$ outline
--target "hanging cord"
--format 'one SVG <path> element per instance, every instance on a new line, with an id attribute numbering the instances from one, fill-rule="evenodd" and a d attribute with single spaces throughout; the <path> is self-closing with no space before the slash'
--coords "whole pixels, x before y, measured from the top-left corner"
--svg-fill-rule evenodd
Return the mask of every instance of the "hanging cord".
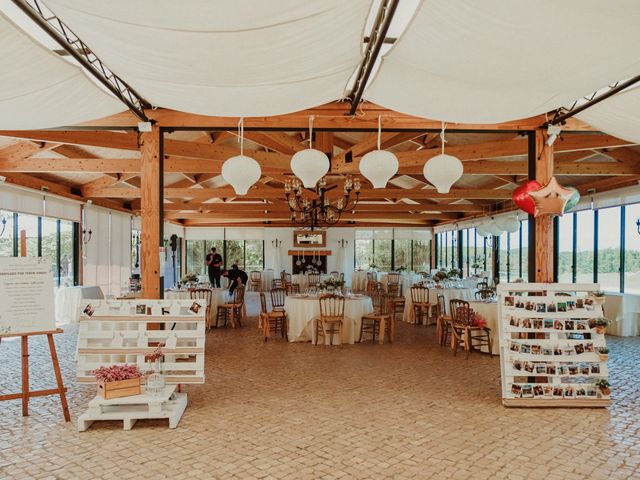
<path id="1" fill-rule="evenodd" d="M 444 154 L 445 144 L 447 141 L 445 138 L 445 132 L 446 126 L 445 122 L 442 122 L 442 125 L 440 134 L 441 142 L 442 154 Z"/>
<path id="2" fill-rule="evenodd" d="M 244 118 L 242 117 L 241 116 L 238 125 L 238 141 L 240 144 L 240 154 L 242 157 L 243 153 L 243 146 L 244 122 Z"/>
<path id="3" fill-rule="evenodd" d="M 381 150 L 381 116 L 378 116 L 378 129 L 377 148 L 379 150 Z"/>
<path id="4" fill-rule="evenodd" d="M 313 115 L 309 117 L 309 148 L 312 149 L 312 137 L 314 116 Z"/>

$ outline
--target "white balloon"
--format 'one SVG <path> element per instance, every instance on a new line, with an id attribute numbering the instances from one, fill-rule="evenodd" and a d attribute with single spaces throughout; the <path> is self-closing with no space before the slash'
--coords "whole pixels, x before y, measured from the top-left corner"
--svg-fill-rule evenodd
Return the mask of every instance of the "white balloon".
<path id="1" fill-rule="evenodd" d="M 316 149 L 306 149 L 298 152 L 292 157 L 290 165 L 293 172 L 302 182 L 305 188 L 314 188 L 319 180 L 329 171 L 330 163 L 326 154 Z"/>
<path id="2" fill-rule="evenodd" d="M 502 230 L 494 220 L 492 220 L 487 224 L 487 228 L 490 233 L 495 236 L 500 236 L 503 232 Z"/>
<path id="3" fill-rule="evenodd" d="M 502 221 L 502 229 L 510 233 L 514 233 L 520 230 L 520 222 L 517 217 L 513 216 L 509 216 L 511 217 L 508 217 Z"/>
<path id="4" fill-rule="evenodd" d="M 434 185 L 439 193 L 448 193 L 452 185 L 461 178 L 464 169 L 461 161 L 457 158 L 453 156 L 445 154 L 439 154 L 427 161 L 423 168 L 423 175 L 430 183 Z"/>
<path id="5" fill-rule="evenodd" d="M 487 237 L 487 236 L 491 235 L 489 231 L 484 223 L 482 223 L 476 226 L 476 230 L 477 234 L 483 237 Z"/>
<path id="6" fill-rule="evenodd" d="M 359 167 L 361 174 L 371 182 L 374 188 L 384 188 L 389 180 L 398 172 L 399 163 L 396 156 L 391 152 L 383 150 L 375 150 L 364 155 L 360 161 Z"/>
<path id="7" fill-rule="evenodd" d="M 249 188 L 260 179 L 261 173 L 261 168 L 257 161 L 249 157 L 243 155 L 239 155 L 230 158 L 223 163 L 221 171 L 222 176 L 226 182 L 232 185 L 237 195 L 246 195 Z"/>

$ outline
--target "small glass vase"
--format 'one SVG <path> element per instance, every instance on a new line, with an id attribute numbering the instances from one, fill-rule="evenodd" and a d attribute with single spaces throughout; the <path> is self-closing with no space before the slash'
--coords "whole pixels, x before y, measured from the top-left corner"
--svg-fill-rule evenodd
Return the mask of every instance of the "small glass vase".
<path id="1" fill-rule="evenodd" d="M 166 384 L 165 377 L 163 373 L 163 366 L 162 362 L 159 357 L 155 362 L 153 366 L 153 372 L 147 378 L 146 387 L 146 391 L 148 395 L 155 397 L 161 396 L 164 392 Z"/>

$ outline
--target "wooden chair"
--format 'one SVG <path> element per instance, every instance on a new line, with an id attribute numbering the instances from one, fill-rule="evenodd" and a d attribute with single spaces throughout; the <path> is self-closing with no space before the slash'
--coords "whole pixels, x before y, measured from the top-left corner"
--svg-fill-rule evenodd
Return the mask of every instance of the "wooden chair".
<path id="1" fill-rule="evenodd" d="M 374 311 L 362 316 L 359 340 L 361 343 L 365 334 L 371 334 L 372 340 L 375 344 L 376 336 L 380 338 L 379 343 L 383 343 L 384 336 L 386 335 L 390 342 L 393 342 L 394 334 L 394 322 L 392 310 L 392 298 L 381 289 L 375 293 L 376 299 L 374 302 Z M 381 330 L 385 335 L 380 335 Z"/>
<path id="2" fill-rule="evenodd" d="M 366 274 L 367 278 L 367 282 L 368 282 L 372 281 L 377 282 L 377 272 L 367 272 Z"/>
<path id="3" fill-rule="evenodd" d="M 277 311 L 284 311 L 284 307 L 287 294 L 286 288 L 279 287 L 281 288 L 276 288 L 271 290 L 271 294 L 272 310 Z"/>
<path id="4" fill-rule="evenodd" d="M 317 345 L 319 336 L 323 336 L 323 343 L 326 343 L 326 336 L 330 335 L 330 345 L 333 345 L 333 335 L 338 334 L 341 341 L 342 337 L 344 322 L 345 297 L 332 294 L 329 295 L 323 295 L 319 298 L 320 310 L 320 317 L 316 323 L 316 340 L 315 344 Z"/>
<path id="5" fill-rule="evenodd" d="M 300 293 L 300 288 L 299 284 L 292 284 L 292 275 L 283 271 L 281 274 L 282 286 L 286 290 L 287 294 Z"/>
<path id="6" fill-rule="evenodd" d="M 225 328 L 229 322 L 233 328 L 242 327 L 241 320 L 244 314 L 244 297 L 245 287 L 241 285 L 234 290 L 233 302 L 226 303 L 218 306 L 216 323 L 216 327 L 218 327 L 220 319 L 222 318 Z"/>
<path id="7" fill-rule="evenodd" d="M 261 290 L 260 294 L 261 310 L 259 318 L 259 326 L 263 332 L 265 343 L 267 341 L 271 333 L 276 334 L 280 332 L 282 338 L 288 340 L 287 331 L 287 322 L 285 310 L 276 310 L 268 311 L 265 294 Z"/>
<path id="8" fill-rule="evenodd" d="M 260 271 L 255 270 L 250 272 L 249 277 L 249 283 L 250 291 L 261 291 L 262 289 L 262 272 Z"/>
<path id="9" fill-rule="evenodd" d="M 393 319 L 395 320 L 398 313 L 400 314 L 400 319 L 404 314 L 406 300 L 402 292 L 401 284 L 387 284 L 387 295 L 391 302 L 391 314 Z"/>
<path id="10" fill-rule="evenodd" d="M 368 280 L 366 288 L 366 292 L 367 296 L 369 296 L 373 298 L 373 296 L 377 290 L 381 289 L 382 287 L 380 283 L 376 281 L 370 280 Z"/>
<path id="11" fill-rule="evenodd" d="M 488 281 L 484 280 L 477 282 L 477 287 L 475 287 L 479 290 L 489 289 Z"/>
<path id="12" fill-rule="evenodd" d="M 320 282 L 320 274 L 313 273 L 309 273 L 311 274 L 308 274 L 308 284 L 310 288 L 317 288 Z"/>
<path id="13" fill-rule="evenodd" d="M 330 274 L 330 276 L 336 279 L 338 279 L 340 274 L 339 273 L 338 271 L 331 271 Z"/>
<path id="14" fill-rule="evenodd" d="M 430 303 L 429 289 L 426 286 L 411 286 L 411 297 L 413 305 L 413 312 L 414 316 L 413 321 L 414 326 L 424 324 L 427 326 L 430 325 L 430 321 L 432 320 L 436 305 Z"/>
<path id="15" fill-rule="evenodd" d="M 442 346 L 447 344 L 451 334 L 451 323 L 452 319 L 450 315 L 446 315 L 446 305 L 445 298 L 443 294 L 437 294 L 437 311 L 436 336 L 440 345 Z"/>
<path id="16" fill-rule="evenodd" d="M 450 300 L 450 307 L 452 319 L 451 324 L 451 347 L 455 356 L 459 348 L 464 348 L 465 352 L 465 358 L 467 358 L 473 349 L 478 347 L 487 346 L 490 354 L 492 350 L 490 334 L 491 328 L 473 325 L 473 320 L 474 314 L 468 302 L 456 299 Z"/>
<path id="17" fill-rule="evenodd" d="M 283 282 L 281 279 L 275 278 L 277 279 L 272 279 L 272 289 L 277 288 L 282 288 L 283 286 Z"/>
<path id="18" fill-rule="evenodd" d="M 213 324 L 211 317 L 211 307 L 213 295 L 212 296 L 213 291 L 209 288 L 192 288 L 188 290 L 190 298 L 194 300 L 201 299 L 206 301 L 206 312 L 205 316 L 206 322 L 206 330 L 213 328 Z"/>
<path id="19" fill-rule="evenodd" d="M 489 288 L 484 288 L 475 292 L 475 298 L 478 299 L 483 299 L 481 300 L 492 298 L 494 294 L 493 290 Z"/>
<path id="20" fill-rule="evenodd" d="M 401 274 L 397 272 L 389 272 L 387 276 L 387 285 L 392 284 L 399 284 L 400 282 Z"/>

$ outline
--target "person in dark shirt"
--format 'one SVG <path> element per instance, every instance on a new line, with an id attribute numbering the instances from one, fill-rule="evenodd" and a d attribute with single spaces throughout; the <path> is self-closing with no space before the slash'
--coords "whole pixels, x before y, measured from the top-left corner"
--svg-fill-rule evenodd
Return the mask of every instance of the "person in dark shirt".
<path id="1" fill-rule="evenodd" d="M 238 265 L 234 264 L 231 269 L 224 274 L 228 277 L 230 283 L 229 292 L 232 295 L 237 286 L 242 285 L 246 285 L 248 281 L 248 277 L 247 273 L 239 268 Z"/>
<path id="2" fill-rule="evenodd" d="M 208 268 L 208 274 L 211 285 L 216 288 L 220 288 L 221 267 L 222 261 L 222 257 L 216 252 L 216 248 L 211 248 L 210 253 L 206 257 L 206 264 Z"/>

